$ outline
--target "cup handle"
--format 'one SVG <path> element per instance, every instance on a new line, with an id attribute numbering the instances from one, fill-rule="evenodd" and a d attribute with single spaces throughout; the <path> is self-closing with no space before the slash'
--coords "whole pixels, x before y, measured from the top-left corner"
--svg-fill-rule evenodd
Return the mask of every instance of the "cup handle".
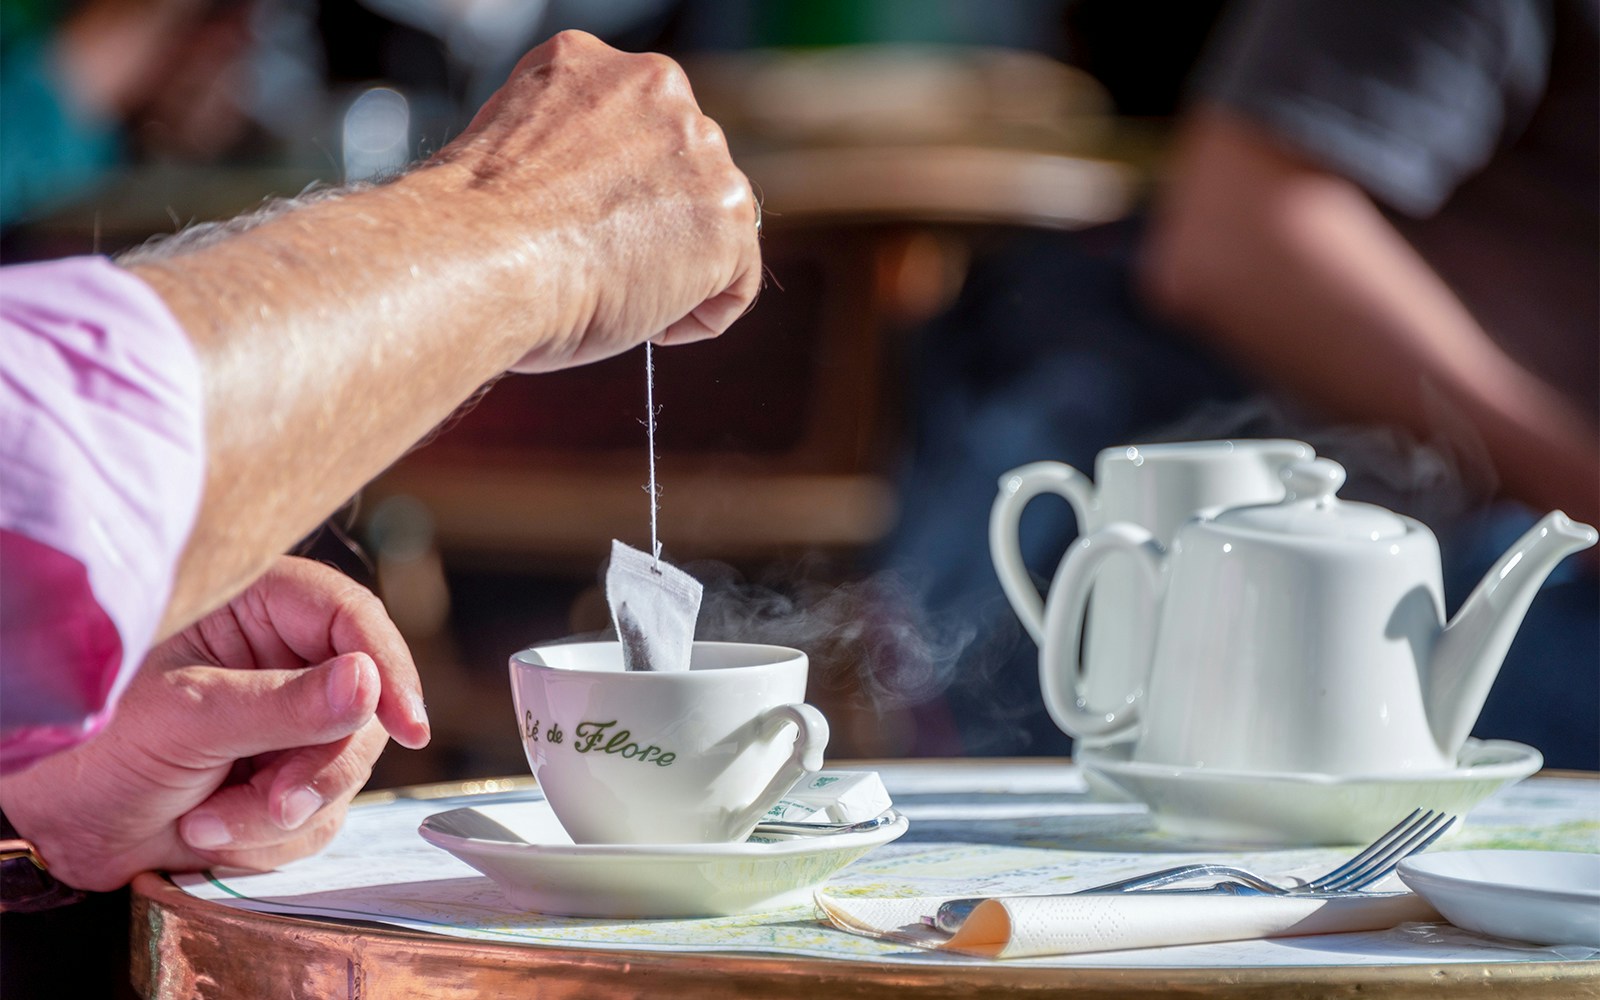
<path id="1" fill-rule="evenodd" d="M 821 712 L 809 704 L 795 703 L 774 707 L 761 717 L 761 740 L 774 739 L 785 725 L 793 724 L 798 730 L 793 751 L 765 788 L 739 818 L 733 839 L 742 840 L 769 810 L 806 773 L 823 769 L 825 749 L 830 735 L 829 725 Z"/>
<path id="2" fill-rule="evenodd" d="M 1134 678 L 1134 687 L 1125 694 L 1120 706 L 1111 710 L 1091 710 L 1080 685 L 1085 670 L 1080 660 L 1082 629 L 1087 603 L 1094 579 L 1108 558 L 1125 552 L 1142 571 L 1138 576 L 1151 595 L 1147 608 L 1159 607 L 1165 550 L 1149 531 L 1132 523 L 1118 522 L 1078 540 L 1066 553 L 1052 582 L 1044 612 L 1043 640 L 1040 645 L 1039 668 L 1042 697 L 1052 718 L 1062 730 L 1078 739 L 1087 737 L 1113 741 L 1132 737 L 1154 648 L 1155 621 L 1129 621 L 1127 626 L 1146 638 Z"/>
<path id="3" fill-rule="evenodd" d="M 1022 466 L 1005 473 L 999 480 L 999 491 L 991 509 L 989 535 L 991 557 L 1002 588 L 1020 620 L 1037 644 L 1043 640 L 1044 601 L 1028 573 L 1021 554 L 1018 529 L 1023 511 L 1032 499 L 1044 493 L 1053 493 L 1067 499 L 1078 521 L 1080 534 L 1087 534 L 1091 516 L 1098 506 L 1094 485 L 1090 479 L 1069 465 L 1051 461 L 1041 461 Z"/>

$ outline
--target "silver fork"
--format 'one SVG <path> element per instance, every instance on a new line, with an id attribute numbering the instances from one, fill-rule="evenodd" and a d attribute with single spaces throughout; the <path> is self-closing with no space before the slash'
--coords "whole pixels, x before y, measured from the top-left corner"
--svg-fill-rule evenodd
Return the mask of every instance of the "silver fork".
<path id="1" fill-rule="evenodd" d="M 1204 888 L 1164 890 L 1170 892 L 1239 892 L 1284 895 L 1338 894 L 1358 891 L 1386 877 L 1401 860 L 1428 847 L 1448 830 L 1457 817 L 1430 810 L 1417 809 L 1355 856 L 1317 878 L 1295 885 L 1279 885 L 1244 869 L 1220 864 L 1190 864 L 1156 871 L 1066 894 L 1110 894 L 1153 890 L 1207 876 L 1224 879 Z M 978 905 L 990 896 L 947 900 L 932 917 L 923 917 L 925 923 L 953 933 Z"/>

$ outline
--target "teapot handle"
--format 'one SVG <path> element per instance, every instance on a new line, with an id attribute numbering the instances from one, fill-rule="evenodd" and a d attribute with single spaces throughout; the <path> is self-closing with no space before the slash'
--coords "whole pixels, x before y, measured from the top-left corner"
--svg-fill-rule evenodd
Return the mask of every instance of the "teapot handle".
<path id="1" fill-rule="evenodd" d="M 1043 640 L 1044 601 L 1025 566 L 1020 548 L 1019 525 L 1023 510 L 1033 498 L 1046 493 L 1054 493 L 1066 499 L 1073 509 L 1081 534 L 1086 534 L 1098 504 L 1094 485 L 1088 477 L 1069 465 L 1052 461 L 1040 461 L 1019 467 L 1004 474 L 999 481 L 999 491 L 992 507 L 989 525 L 989 541 L 992 561 L 1003 590 L 1022 623 L 1037 644 Z"/>
<path id="2" fill-rule="evenodd" d="M 1045 606 L 1039 664 L 1041 689 L 1045 705 L 1059 727 L 1074 738 L 1112 741 L 1133 738 L 1153 651 L 1157 622 L 1132 620 L 1125 623 L 1141 640 L 1131 688 L 1110 711 L 1090 706 L 1082 692 L 1084 669 L 1080 656 L 1083 623 L 1093 580 L 1109 557 L 1126 553 L 1141 570 L 1138 577 L 1152 598 L 1139 606 L 1158 609 L 1163 585 L 1164 548 L 1146 528 L 1120 521 L 1076 541 L 1064 557 L 1052 582 Z"/>

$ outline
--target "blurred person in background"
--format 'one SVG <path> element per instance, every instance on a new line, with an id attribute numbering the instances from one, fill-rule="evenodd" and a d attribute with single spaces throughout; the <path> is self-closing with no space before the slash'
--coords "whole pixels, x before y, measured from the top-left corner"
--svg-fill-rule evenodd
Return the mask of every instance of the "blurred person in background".
<path id="1" fill-rule="evenodd" d="M 1600 518 L 1600 245 L 1597 41 L 1600 5 L 1593 0 L 1423 0 L 1409 4 L 1292 2 L 1241 5 L 1208 60 L 1155 216 L 1144 275 L 1153 300 L 1236 362 L 1334 415 L 1392 424 L 1425 438 L 1462 419 L 1488 455 L 1505 495 L 1591 523 Z"/>
<path id="2" fill-rule="evenodd" d="M 0 6 L 0 130 L 6 149 L 0 160 L 0 226 L 9 226 L 59 206 L 83 194 L 132 155 L 135 145 L 148 155 L 204 160 L 217 156 L 240 137 L 247 124 L 242 96 L 244 65 L 250 46 L 248 19 L 254 4 L 243 0 L 20 0 Z"/>
<path id="3" fill-rule="evenodd" d="M 261 0 L 10 0 L 0 7 L 0 129 L 7 151 L 0 163 L 0 230 L 15 228 L 82 203 L 119 177 L 153 164 L 216 167 L 211 183 L 233 166 L 286 166 L 332 182 L 365 178 L 338 174 L 339 122 L 352 96 L 377 86 L 393 86 L 411 102 L 412 135 L 394 168 L 437 149 L 461 130 L 529 47 L 563 29 L 584 29 L 627 51 L 646 49 L 674 0 Z M 27 241 L 7 250 L 36 257 Z"/>
<path id="4" fill-rule="evenodd" d="M 901 577 L 927 619 L 970 631 L 974 640 L 942 668 L 947 693 L 916 708 L 920 754 L 953 755 L 1067 754 L 1072 744 L 1047 715 L 1040 696 L 1037 652 L 1000 589 L 988 549 L 988 517 L 1002 473 L 1026 463 L 1050 458 L 1092 471 L 1097 451 L 1112 444 L 1151 440 L 1208 406 L 1245 407 L 1253 386 L 1151 310 L 1131 280 L 1144 226 L 1139 215 L 1077 231 L 1018 226 L 984 230 L 954 304 L 908 339 L 904 373 L 908 434 L 895 476 L 900 517 L 869 559 Z M 1221 7 L 1219 0 L 1131 4 L 1118 0 L 1079 0 L 1067 4 L 1011 4 L 1014 16 L 1026 7 L 1031 32 L 986 41 L 1030 45 L 1080 68 L 1104 86 L 1117 115 L 1131 122 L 1158 123 L 1175 114 L 1181 87 Z M 1077 530 L 1066 502 L 1044 499 L 1029 506 L 1019 532 L 1020 549 L 1037 582 L 1044 586 Z M 1148 30 L 1158 17 L 1163 30 Z"/>
<path id="5" fill-rule="evenodd" d="M 668 346 L 718 336 L 751 306 L 761 279 L 755 200 L 717 125 L 700 113 L 681 70 L 664 56 L 623 54 L 584 34 L 565 33 L 529 52 L 460 136 L 427 161 L 391 180 L 273 204 L 252 216 L 191 229 L 120 259 L 86 257 L 0 268 L 0 684 L 0 810 L 71 888 L 106 891 L 143 869 L 275 864 L 317 849 L 333 834 L 389 734 L 413 747 L 429 736 L 413 664 L 376 599 L 329 569 L 279 555 L 484 385 L 508 371 L 545 372 L 611 357 L 646 340 Z M 28 982 L 27 954 L 7 915 L 5 983 Z"/>
<path id="6" fill-rule="evenodd" d="M 1205 59 L 1155 214 L 1141 278 L 1153 303 L 1229 361 L 1326 418 L 1394 428 L 1458 451 L 1483 466 L 1489 499 L 1450 523 L 1436 524 L 1445 557 L 1447 598 L 1454 606 L 1513 538 L 1546 510 L 1561 509 L 1584 523 L 1600 521 L 1600 0 L 1340 0 L 1255 0 L 1232 9 Z M 1600 768 L 1600 593 L 1593 556 L 1566 561 L 1535 601 L 1475 732 L 1531 742 L 1554 767 Z"/>
<path id="7" fill-rule="evenodd" d="M 914 434 L 901 483 L 902 515 L 879 558 L 912 578 L 933 613 L 974 624 L 979 637 L 953 670 L 947 703 L 965 753 L 1064 753 L 1070 746 L 1039 704 L 1036 653 L 998 590 L 984 533 L 998 475 L 1020 464 L 1050 457 L 1089 471 L 1100 448 L 1142 441 L 1244 436 L 1304 438 L 1351 470 L 1344 494 L 1411 513 L 1439 533 L 1451 610 L 1535 514 L 1557 507 L 1591 524 L 1600 513 L 1595 391 L 1597 339 L 1594 1 L 1374 4 L 1295 1 L 1234 5 L 1216 26 L 1192 6 L 1079 4 L 1067 12 L 1081 28 L 1066 51 L 1109 85 L 1122 115 L 1172 111 L 1125 89 L 1153 17 L 1185 12 L 1186 37 L 1205 53 L 1185 99 L 1184 126 L 1155 215 L 1075 233 L 1027 232 L 975 260 L 957 302 L 916 340 L 910 385 Z M 1552 766 L 1600 766 L 1600 632 L 1593 559 L 1561 565 L 1533 604 L 1475 733 L 1522 740 L 1543 750 Z M 1022 549 L 1043 587 L 1076 531 L 1065 503 L 1033 504 L 1023 522 Z M 1174 45 L 1164 56 L 1175 64 L 1194 54 Z"/>

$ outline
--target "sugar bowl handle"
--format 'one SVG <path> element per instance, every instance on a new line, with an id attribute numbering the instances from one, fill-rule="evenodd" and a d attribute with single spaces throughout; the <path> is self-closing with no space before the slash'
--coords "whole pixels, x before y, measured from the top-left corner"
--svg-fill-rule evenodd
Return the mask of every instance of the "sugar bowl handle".
<path id="1" fill-rule="evenodd" d="M 1023 511 L 1032 499 L 1045 494 L 1056 494 L 1067 500 L 1076 516 L 1080 534 L 1085 534 L 1099 512 L 1095 486 L 1089 478 L 1069 465 L 1052 461 L 1040 461 L 1019 467 L 1004 474 L 999 481 L 999 490 L 991 509 L 989 536 L 991 557 L 1002 588 L 1021 622 L 1036 642 L 1042 642 L 1044 600 L 1036 589 L 1024 563 L 1019 540 L 1019 526 Z"/>

